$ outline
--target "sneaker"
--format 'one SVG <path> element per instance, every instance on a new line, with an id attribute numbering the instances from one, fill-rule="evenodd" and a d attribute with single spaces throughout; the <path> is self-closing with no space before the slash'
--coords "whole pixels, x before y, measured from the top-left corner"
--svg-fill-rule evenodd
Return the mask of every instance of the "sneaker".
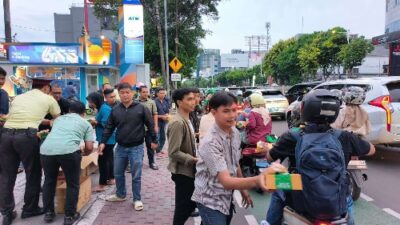
<path id="1" fill-rule="evenodd" d="M 142 211 L 144 209 L 144 205 L 143 205 L 142 201 L 135 201 L 133 204 L 136 211 Z"/>
<path id="2" fill-rule="evenodd" d="M 13 212 L 6 215 L 3 215 L 3 218 L 2 225 L 11 225 L 13 220 L 17 217 L 17 213 L 18 212 L 14 211 Z"/>
<path id="3" fill-rule="evenodd" d="M 46 212 L 44 217 L 44 221 L 47 223 L 50 223 L 54 221 L 54 219 L 56 216 L 55 212 L 54 211 L 52 212 Z"/>
<path id="4" fill-rule="evenodd" d="M 78 213 L 76 213 L 72 216 L 65 216 L 64 219 L 64 225 L 73 225 L 78 219 L 79 221 L 80 215 L 79 213 Z"/>
<path id="5" fill-rule="evenodd" d="M 106 197 L 106 201 L 113 202 L 121 202 L 127 200 L 127 197 L 122 197 L 124 198 L 119 197 L 115 194 L 113 195 L 109 195 L 111 196 Z"/>

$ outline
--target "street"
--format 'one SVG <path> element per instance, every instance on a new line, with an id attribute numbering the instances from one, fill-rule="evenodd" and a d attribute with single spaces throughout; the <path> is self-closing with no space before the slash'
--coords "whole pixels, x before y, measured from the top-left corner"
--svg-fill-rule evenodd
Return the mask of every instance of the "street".
<path id="1" fill-rule="evenodd" d="M 400 201 L 400 197 L 397 192 L 400 182 L 397 178 L 400 167 L 399 161 L 400 153 L 396 152 L 383 151 L 380 148 L 374 157 L 366 159 L 368 164 L 368 169 L 367 173 L 369 178 L 363 187 L 361 198 L 355 204 L 356 224 L 369 225 L 396 224 L 400 224 L 400 207 L 398 204 Z M 114 205 L 104 201 L 104 196 L 113 192 L 115 188 L 109 188 L 104 194 L 93 194 L 91 202 L 81 212 L 83 219 L 77 223 L 82 225 L 101 224 L 112 224 L 117 221 L 135 221 L 134 224 L 143 224 L 146 218 L 151 220 L 152 216 L 149 216 L 154 209 L 166 213 L 165 217 L 170 217 L 173 209 L 173 188 L 166 169 L 167 158 L 157 160 L 163 168 L 156 172 L 149 170 L 148 165 L 144 165 L 143 190 L 150 188 L 155 191 L 151 195 L 146 194 L 146 202 L 148 207 L 145 208 L 144 215 L 134 212 L 129 201 L 123 204 Z M 232 225 L 255 225 L 265 218 L 270 198 L 270 194 L 267 193 L 261 194 L 251 190 L 251 194 L 254 201 L 254 208 L 250 209 L 245 209 L 236 204 L 236 213 L 233 218 Z M 25 181 L 25 177 L 23 173 L 19 175 L 14 193 L 15 193 L 18 212 L 22 206 Z M 280 135 L 287 130 L 286 121 L 273 120 L 273 131 L 276 135 Z M 44 224 L 41 216 L 25 220 L 17 219 L 14 224 L 21 225 L 25 224 L 34 225 Z M 188 220 L 188 224 L 200 224 L 200 218 Z M 93 185 L 97 182 L 98 173 L 92 176 Z M 240 202 L 240 194 L 235 192 L 235 198 L 236 202 Z M 56 222 L 62 222 L 62 216 L 58 216 Z M 159 183 L 156 188 L 153 186 L 155 182 Z M 156 181 L 155 177 L 163 178 Z M 159 206 L 160 202 L 166 203 Z M 125 212 L 131 212 L 129 216 Z M 131 177 L 127 174 L 127 178 Z M 165 222 L 161 224 L 169 224 Z"/>

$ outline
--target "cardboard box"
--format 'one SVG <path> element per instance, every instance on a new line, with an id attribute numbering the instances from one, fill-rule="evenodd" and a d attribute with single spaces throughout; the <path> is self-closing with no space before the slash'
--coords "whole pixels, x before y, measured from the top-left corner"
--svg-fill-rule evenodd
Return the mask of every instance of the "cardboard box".
<path id="1" fill-rule="evenodd" d="M 94 173 L 98 170 L 98 153 L 96 152 L 94 152 L 90 154 L 90 155 L 82 157 L 81 166 L 80 178 L 80 182 L 84 181 L 87 177 Z M 63 172 L 60 167 L 59 175 L 58 173 L 57 185 L 58 187 L 61 183 L 65 182 L 65 177 Z"/>
<path id="2" fill-rule="evenodd" d="M 266 188 L 270 190 L 302 190 L 303 188 L 302 184 L 301 175 L 299 174 L 291 174 L 288 173 L 284 174 L 272 174 L 274 175 L 269 174 L 265 176 L 265 178 Z"/>
<path id="3" fill-rule="evenodd" d="M 90 201 L 92 190 L 91 183 L 91 179 L 92 178 L 88 177 L 80 183 L 79 196 L 77 206 L 77 211 L 79 211 Z M 56 202 L 55 211 L 60 214 L 65 213 L 66 192 L 67 189 L 66 182 L 64 182 L 56 188 Z"/>
<path id="4" fill-rule="evenodd" d="M 81 165 L 80 180 L 79 201 L 78 199 L 77 212 L 88 203 L 90 199 L 92 191 L 91 184 L 91 180 L 90 175 L 98 170 L 97 166 L 98 162 L 98 152 L 94 152 L 89 155 L 82 157 Z M 65 208 L 66 190 L 66 183 L 64 174 L 61 168 L 58 175 L 56 193 L 56 210 L 55 208 L 56 213 L 64 213 Z"/>

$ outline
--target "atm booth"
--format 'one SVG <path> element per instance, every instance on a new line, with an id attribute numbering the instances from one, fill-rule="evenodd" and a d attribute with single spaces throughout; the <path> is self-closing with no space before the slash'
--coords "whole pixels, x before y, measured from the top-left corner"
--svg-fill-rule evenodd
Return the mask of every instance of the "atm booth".
<path id="1" fill-rule="evenodd" d="M 11 97 L 25 92 L 31 89 L 32 78 L 47 79 L 52 80 L 52 84 L 56 83 L 63 88 L 63 97 L 68 98 L 72 95 L 86 103 L 86 96 L 90 93 L 99 90 L 102 84 L 109 83 L 112 85 L 118 84 L 120 79 L 119 64 L 117 55 L 117 44 L 113 41 L 108 39 L 92 38 L 88 38 L 85 42 L 77 43 L 5 43 L 7 56 L 7 61 L 0 61 L 0 66 L 7 70 L 8 75 L 6 84 L 3 88 L 8 92 Z"/>

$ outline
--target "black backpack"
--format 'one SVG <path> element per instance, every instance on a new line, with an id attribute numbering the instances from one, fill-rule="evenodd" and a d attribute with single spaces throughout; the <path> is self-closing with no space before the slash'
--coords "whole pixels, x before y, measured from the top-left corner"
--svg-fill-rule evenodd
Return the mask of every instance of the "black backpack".
<path id="1" fill-rule="evenodd" d="M 303 191 L 296 191 L 291 193 L 292 197 L 292 203 L 296 211 L 312 218 L 322 220 L 338 218 L 346 214 L 347 210 L 347 203 L 346 199 L 349 193 L 349 183 L 346 168 L 345 158 L 339 138 L 341 131 L 337 130 L 329 130 L 328 132 L 322 133 L 308 133 L 291 131 L 291 134 L 297 141 L 295 153 L 296 163 L 296 171 L 301 174 L 303 186 Z"/>

